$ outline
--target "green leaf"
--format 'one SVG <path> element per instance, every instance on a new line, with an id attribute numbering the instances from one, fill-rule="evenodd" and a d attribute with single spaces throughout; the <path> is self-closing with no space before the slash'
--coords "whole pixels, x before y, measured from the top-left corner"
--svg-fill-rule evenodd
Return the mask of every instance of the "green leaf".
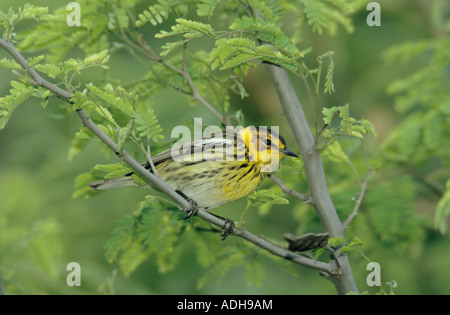
<path id="1" fill-rule="evenodd" d="M 212 37 L 215 37 L 212 35 L 214 31 L 211 26 L 212 25 L 202 23 L 200 22 L 188 20 L 180 18 L 179 17 L 176 21 L 181 28 L 182 29 L 186 31 L 196 31 L 205 35 Z"/>
<path id="2" fill-rule="evenodd" d="M 310 26 L 311 24 L 314 31 L 321 35 L 326 28 L 330 34 L 335 35 L 338 23 L 341 25 L 350 33 L 354 31 L 354 27 L 348 15 L 354 12 L 354 7 L 357 3 L 347 0 L 338 0 L 340 1 L 332 0 L 301 0 L 301 2 L 304 6 L 304 12 Z"/>
<path id="3" fill-rule="evenodd" d="M 251 286 L 261 286 L 262 282 L 262 279 L 264 279 L 266 275 L 264 264 L 260 256 L 257 256 L 252 259 L 251 259 L 245 264 L 246 270 L 245 278 L 248 285 Z"/>
<path id="4" fill-rule="evenodd" d="M 39 268 L 44 271 L 47 276 L 51 279 L 56 280 L 62 272 L 61 267 L 62 245 L 61 237 L 62 227 L 55 218 L 49 218 L 34 222 L 31 229 L 29 254 L 37 266 Z"/>
<path id="5" fill-rule="evenodd" d="M 356 235 L 353 240 L 345 245 L 341 247 L 340 253 L 342 254 L 346 252 L 352 252 L 356 250 L 357 250 L 358 247 L 362 245 L 362 242 Z"/>
<path id="6" fill-rule="evenodd" d="M 336 237 L 334 238 L 330 238 L 328 241 L 328 245 L 332 248 L 337 248 L 343 245 L 344 244 L 344 240 L 341 238 Z"/>
<path id="7" fill-rule="evenodd" d="M 418 217 L 415 211 L 415 205 L 416 188 L 412 179 L 408 176 L 393 176 L 381 182 L 373 182 L 370 189 L 366 193 L 366 208 L 368 211 L 368 217 L 379 241 L 387 245 L 398 245 L 401 243 L 408 243 L 413 244 L 423 239 L 424 235 L 423 225 L 425 224 L 423 218 Z"/>
<path id="8" fill-rule="evenodd" d="M 28 58 L 28 67 L 30 68 L 35 66 L 36 65 L 45 58 L 42 54 L 41 56 L 39 56 Z"/>
<path id="9" fill-rule="evenodd" d="M 398 128 L 392 132 L 387 140 L 386 139 L 385 145 L 392 143 L 397 153 L 396 153 L 401 159 L 406 160 L 410 159 L 415 152 L 420 140 L 421 130 L 417 127 L 421 125 L 422 121 L 421 115 L 416 115 L 410 117 L 402 122 Z"/>
<path id="10" fill-rule="evenodd" d="M 94 167 L 94 172 L 101 173 L 106 173 L 106 174 L 102 176 L 106 179 L 118 178 L 133 171 L 129 166 L 121 163 L 116 163 L 112 164 L 99 164 Z"/>
<path id="11" fill-rule="evenodd" d="M 48 14 L 48 8 L 46 7 L 37 7 L 33 5 L 26 3 L 23 8 L 19 8 L 19 20 L 28 19 L 37 19 L 43 17 L 43 16 Z"/>
<path id="12" fill-rule="evenodd" d="M 176 21 L 177 25 L 171 27 L 172 32 L 162 31 L 154 36 L 157 38 L 163 38 L 171 36 L 179 35 L 183 35 L 185 39 L 190 39 L 204 35 L 214 38 L 214 31 L 210 24 L 206 24 L 199 22 L 188 20 L 179 17 Z"/>
<path id="13" fill-rule="evenodd" d="M 244 16 L 244 17 L 236 19 L 230 27 L 230 29 L 237 31 L 250 32 L 258 39 L 266 44 L 271 44 L 279 51 L 285 55 L 291 58 L 296 59 L 303 56 L 299 51 L 295 45 L 291 43 L 290 39 L 283 33 L 279 26 L 269 21 L 259 19 L 255 19 L 250 17 Z"/>
<path id="14" fill-rule="evenodd" d="M 364 128 L 365 130 L 365 134 L 369 134 L 373 136 L 375 138 L 377 138 L 377 134 L 373 123 L 365 119 L 360 119 L 362 120 L 358 121 Z"/>
<path id="15" fill-rule="evenodd" d="M 325 79 L 326 79 L 324 93 L 328 93 L 330 94 L 335 91 L 334 88 L 333 78 L 334 68 L 334 62 L 332 58 L 330 56 L 330 62 Z"/>
<path id="16" fill-rule="evenodd" d="M 21 65 L 19 64 L 14 60 L 7 58 L 2 58 L 4 59 L 0 59 L 0 65 L 4 67 L 17 70 L 21 70 L 23 69 Z"/>
<path id="17" fill-rule="evenodd" d="M 154 26 L 155 26 L 164 22 L 168 17 L 169 13 L 172 9 L 173 3 L 170 1 L 159 1 L 159 3 L 148 7 L 149 8 L 138 15 L 138 19 L 135 26 L 140 27 L 150 22 Z"/>
<path id="18" fill-rule="evenodd" d="M 340 110 L 340 108 L 335 106 L 331 108 L 323 108 L 322 113 L 324 115 L 323 119 L 325 124 L 330 125 L 331 125 L 332 121 L 336 115 Z"/>
<path id="19" fill-rule="evenodd" d="M 107 84 L 103 89 L 98 88 L 92 84 L 88 84 L 87 87 L 89 91 L 99 98 L 111 105 L 115 108 L 120 110 L 122 113 L 126 114 L 131 118 L 134 111 L 134 106 L 131 101 L 130 101 L 124 97 L 116 95 L 124 94 L 124 91 L 120 89 L 114 90 L 111 84 Z M 107 119 L 112 122 L 115 121 L 111 114 L 108 114 L 109 111 L 105 110 L 105 113 L 97 112 L 101 115 Z"/>
<path id="20" fill-rule="evenodd" d="M 139 137 L 146 137 L 156 142 L 164 139 L 163 130 L 159 123 L 155 113 L 150 107 L 146 106 L 138 106 L 137 110 L 134 112 L 133 117 L 136 125 L 136 129 L 139 133 Z"/>
<path id="21" fill-rule="evenodd" d="M 10 90 L 10 95 L 0 98 L 0 130 L 5 128 L 7 123 L 15 109 L 24 102 L 31 96 L 32 96 L 34 92 L 34 88 L 33 86 L 16 81 L 11 81 L 11 86 L 14 88 Z"/>
<path id="22" fill-rule="evenodd" d="M 216 6 L 220 1 L 221 0 L 200 0 L 198 4 L 197 5 L 197 15 L 200 16 L 206 16 L 211 17 Z"/>
<path id="23" fill-rule="evenodd" d="M 289 204 L 289 200 L 286 199 L 273 192 L 270 190 L 263 189 L 254 192 L 247 197 L 247 205 L 246 209 L 253 207 L 257 207 L 267 203 L 272 204 Z"/>
<path id="24" fill-rule="evenodd" d="M 318 248 L 315 253 L 314 255 L 314 259 L 317 260 L 318 260 L 323 253 L 327 251 L 326 250 L 325 248 Z"/>
<path id="25" fill-rule="evenodd" d="M 297 72 L 297 63 L 284 55 L 273 46 L 267 45 L 257 45 L 255 40 L 248 38 L 236 38 L 226 39 L 222 38 L 216 41 L 216 47 L 211 51 L 209 59 L 211 63 L 211 69 L 213 70 L 219 67 L 222 70 L 244 66 L 254 66 L 253 60 L 262 60 L 277 64 L 284 67 L 293 72 Z"/>
<path id="26" fill-rule="evenodd" d="M 342 135 L 346 135 L 356 137 L 362 139 L 365 135 L 370 134 L 374 137 L 376 137 L 376 133 L 374 127 L 372 123 L 366 120 L 357 120 L 349 116 L 349 105 L 347 104 L 343 106 L 335 106 L 331 108 L 323 108 L 322 112 L 323 116 L 323 122 L 327 125 L 328 129 L 324 131 L 321 135 L 328 139 L 332 139 L 338 136 Z M 339 128 L 333 127 L 333 121 L 338 115 L 340 119 Z"/>
<path id="27" fill-rule="evenodd" d="M 93 137 L 94 136 L 92 132 L 87 128 L 83 126 L 82 126 L 80 130 L 74 134 L 76 135 L 72 141 L 72 142 L 68 155 L 68 161 L 72 161 L 77 154 L 82 150 L 83 150 L 86 145 Z"/>
<path id="28" fill-rule="evenodd" d="M 113 116 L 110 111 L 106 108 L 102 106 L 97 106 L 95 109 L 95 113 L 96 113 L 102 117 L 109 123 L 117 126 L 117 124 Z M 109 135 L 116 133 L 114 132 L 109 132 L 112 130 L 110 130 L 106 133 Z M 109 124 L 107 128 L 112 128 L 111 124 L 110 126 Z"/>
<path id="29" fill-rule="evenodd" d="M 117 260 L 121 251 L 127 248 L 132 244 L 134 237 L 134 230 L 136 223 L 136 217 L 132 215 L 128 215 L 123 217 L 120 221 L 118 221 L 119 226 L 113 230 L 111 239 L 109 239 L 105 245 L 105 255 L 108 262 L 111 263 Z"/>
<path id="30" fill-rule="evenodd" d="M 12 27 L 19 22 L 23 20 L 30 19 L 38 20 L 38 19 L 43 17 L 48 14 L 48 8 L 44 7 L 37 7 L 28 3 L 23 6 L 23 8 L 19 7 L 17 14 L 11 7 L 6 14 L 0 10 L 0 25 L 2 25 L 6 28 Z M 5 38 L 8 40 L 10 38 Z"/>
<path id="31" fill-rule="evenodd" d="M 58 65 L 52 64 L 36 64 L 34 68 L 38 71 L 46 74 L 50 77 L 52 78 L 56 78 L 60 76 L 63 72 L 64 70 L 59 67 Z"/>
<path id="32" fill-rule="evenodd" d="M 362 245 L 362 242 L 359 237 L 355 236 L 351 243 L 348 245 L 351 247 L 358 246 Z"/>
<path id="33" fill-rule="evenodd" d="M 196 257 L 199 264 L 204 268 L 211 266 L 216 262 L 216 248 L 210 240 L 210 238 L 205 237 L 203 233 L 192 233 L 193 243 L 195 247 Z"/>
<path id="34" fill-rule="evenodd" d="M 81 174 L 77 176 L 74 182 L 74 191 L 72 195 L 72 198 L 77 198 L 82 196 L 86 197 L 86 198 L 98 193 L 89 187 L 88 184 L 97 180 L 99 179 L 90 172 L 86 172 Z"/>
<path id="35" fill-rule="evenodd" d="M 167 55 L 174 50 L 179 47 L 183 46 L 187 41 L 185 40 L 181 40 L 176 42 L 171 42 L 164 44 L 161 48 L 163 49 L 161 53 L 159 54 L 163 57 Z"/>
<path id="36" fill-rule="evenodd" d="M 117 132 L 117 150 L 118 152 L 122 152 L 123 149 L 125 144 L 129 137 L 133 129 L 134 125 L 134 121 L 132 120 L 131 119 L 127 126 L 124 127 L 119 129 Z"/>
<path id="37" fill-rule="evenodd" d="M 242 265 L 245 258 L 245 252 L 236 248 L 232 248 L 227 246 L 222 249 L 217 255 L 222 256 L 218 261 L 209 268 L 197 282 L 197 289 L 202 289 L 205 285 L 213 280 L 219 280 L 223 279 L 228 272 L 232 269 L 238 266 Z"/>
<path id="38" fill-rule="evenodd" d="M 108 50 L 104 50 L 100 52 L 86 57 L 83 61 L 84 67 L 98 65 L 102 65 L 108 62 L 110 57 L 108 54 Z"/>
<path id="39" fill-rule="evenodd" d="M 339 142 L 335 140 L 328 144 L 328 145 L 324 151 L 330 161 L 337 163 L 345 163 L 349 164 L 351 163 L 349 158 L 345 152 L 343 150 Z"/>
<path id="40" fill-rule="evenodd" d="M 436 111 L 431 111 L 424 117 L 423 128 L 423 139 L 424 143 L 428 148 L 433 149 L 437 149 L 442 142 L 442 129 L 444 121 L 444 117 Z"/>

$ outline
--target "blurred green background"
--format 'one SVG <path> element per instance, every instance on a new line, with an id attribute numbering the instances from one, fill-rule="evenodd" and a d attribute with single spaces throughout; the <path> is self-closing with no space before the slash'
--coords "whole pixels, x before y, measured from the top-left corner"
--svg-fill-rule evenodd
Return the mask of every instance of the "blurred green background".
<path id="1" fill-rule="evenodd" d="M 97 164 L 118 162 L 114 155 L 108 159 L 99 152 L 98 141 L 93 141 L 71 162 L 67 157 L 73 136 L 82 124 L 76 115 L 62 115 L 56 110 L 63 102 L 53 101 L 45 110 L 32 98 L 16 110 L 5 129 L 0 132 L 0 270 L 7 292 L 33 294 L 95 294 L 102 293 L 135 294 L 335 294 L 334 286 L 316 272 L 303 267 L 291 266 L 295 275 L 268 261 L 266 275 L 260 286 L 249 286 L 243 281 L 244 269 L 240 268 L 231 271 L 220 282 L 212 281 L 199 291 L 195 283 L 204 273 L 191 250 L 184 249 L 181 264 L 168 273 L 160 274 L 152 256 L 129 277 L 124 277 L 114 264 L 108 264 L 104 255 L 104 247 L 119 219 L 132 213 L 147 192 L 130 188 L 108 192 L 88 199 L 72 199 L 74 180 L 78 174 L 87 171 Z M 354 16 L 355 31 L 349 35 L 341 28 L 335 36 L 324 35 L 320 36 L 307 31 L 302 41 L 302 47 L 314 46 L 314 50 L 306 59 L 311 62 L 319 55 L 329 50 L 335 51 L 335 94 L 322 97 L 322 103 L 328 107 L 350 103 L 352 117 L 367 119 L 374 123 L 379 138 L 371 141 L 369 152 L 377 157 L 378 147 L 402 119 L 394 109 L 395 96 L 388 94 L 386 90 L 388 84 L 413 72 L 410 66 L 388 65 L 381 59 L 381 53 L 393 44 L 430 38 L 433 34 L 428 15 L 421 1 L 396 0 L 392 1 L 379 1 L 382 10 L 381 27 L 368 27 L 366 23 L 367 11 L 361 11 Z M 433 229 L 432 222 L 437 200 L 418 197 L 411 209 L 423 228 L 417 230 L 417 241 L 411 236 L 406 246 L 386 242 L 374 233 L 364 219 L 357 219 L 350 235 L 358 235 L 364 243 L 362 251 L 373 260 L 380 263 L 383 282 L 395 280 L 399 286 L 393 292 L 400 294 L 450 294 L 450 273 L 448 269 L 450 238 Z M 295 144 L 280 110 L 277 97 L 264 67 L 258 67 L 250 72 L 244 83 L 250 96 L 243 100 L 238 96 L 232 96 L 232 112 L 241 109 L 245 116 L 245 124 L 266 125 L 278 125 L 288 144 Z M 190 105 L 184 94 L 173 92 L 155 96 L 155 110 L 162 125 L 169 133 L 172 127 L 192 117 L 203 117 L 205 123 L 217 124 L 213 117 L 199 105 Z M 299 223 L 292 219 L 290 206 L 278 206 L 264 216 L 251 208 L 246 216 L 246 228 L 254 233 L 281 240 L 284 233 L 297 231 Z M 141 66 L 122 49 L 111 56 L 109 75 L 130 82 L 142 71 Z M 366 260 L 356 253 L 352 253 L 350 259 L 355 277 L 360 291 L 378 292 L 366 285 Z M 66 265 L 73 261 L 81 263 L 82 287 L 67 287 L 66 282 Z M 216 213 L 238 220 L 246 200 L 240 200 L 221 208 Z M 0 69 L 0 96 L 6 95 L 15 76 L 5 69 Z M 312 106 L 301 81 L 294 81 L 308 117 L 312 117 Z M 169 20 L 146 38 L 157 51 L 161 45 L 153 34 L 172 25 Z M 93 71 L 82 74 L 82 82 L 87 83 L 100 81 L 103 74 Z M 61 6 L 62 2 L 36 0 L 32 4 L 54 8 Z M 10 6 L 17 7 L 27 2 L 3 0 L 0 9 L 6 11 Z M 392 167 L 377 169 L 379 176 L 383 177 L 383 172 L 392 172 Z M 233 244 L 242 241 L 230 236 L 224 243 Z M 330 182 L 334 182 L 332 169 L 328 169 Z M 372 201 L 383 203 L 383 198 L 376 199 L 372 193 Z M 6 53 L 0 49 L 0 58 L 7 57 Z M 369 191 L 377 187 L 369 184 Z M 315 216 L 310 208 L 308 216 Z"/>

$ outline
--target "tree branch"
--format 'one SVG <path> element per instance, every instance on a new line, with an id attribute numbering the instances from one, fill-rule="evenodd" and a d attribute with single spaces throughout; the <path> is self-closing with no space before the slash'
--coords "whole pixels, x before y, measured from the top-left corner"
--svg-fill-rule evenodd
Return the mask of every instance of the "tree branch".
<path id="1" fill-rule="evenodd" d="M 357 214 L 362 201 L 364 197 L 368 182 L 372 174 L 372 170 L 369 167 L 368 173 L 364 181 L 361 185 L 359 196 L 355 202 L 355 205 L 353 210 L 344 223 L 343 222 L 344 229 L 348 229 L 347 228 Z"/>
<path id="2" fill-rule="evenodd" d="M 273 64 L 267 64 L 267 69 L 271 77 L 277 91 L 281 105 L 298 145 L 300 149 L 310 187 L 310 197 L 325 230 L 332 237 L 344 238 L 344 228 L 337 214 L 333 203 L 329 194 L 320 153 L 314 149 L 315 142 L 305 116 L 300 102 L 293 87 L 286 70 Z M 347 256 L 342 254 L 339 259 L 341 274 L 337 277 L 331 277 L 339 294 L 345 294 L 351 291 L 358 292 Z"/>
<path id="3" fill-rule="evenodd" d="M 286 69 L 276 65 L 268 63 L 266 67 L 271 77 L 278 95 L 282 108 L 299 147 L 300 149 L 310 187 L 310 198 L 326 232 L 332 237 L 344 238 L 344 228 L 337 214 L 336 210 L 329 194 L 322 162 L 320 154 L 320 151 L 315 150 L 315 141 L 310 129 L 298 98 L 287 73 Z M 338 277 L 337 275 L 329 277 L 334 283 L 339 294 L 345 294 L 351 291 L 358 292 L 353 276 L 350 264 L 346 255 L 341 255 L 336 263 L 341 272 Z M 250 16 L 260 19 L 265 19 L 258 11 L 253 12 L 252 8 L 246 4 L 238 1 Z"/>
<path id="4" fill-rule="evenodd" d="M 145 41 L 140 34 L 136 38 L 136 39 L 142 48 L 142 52 L 150 59 L 154 61 L 158 62 L 162 64 L 168 68 L 184 77 L 187 82 L 191 88 L 192 92 L 191 97 L 196 100 L 202 104 L 222 122 L 226 125 L 226 126 L 230 124 L 230 120 L 226 117 L 218 112 L 213 106 L 202 97 L 197 88 L 197 87 L 191 77 L 187 67 L 187 55 L 186 44 L 184 45 L 183 58 L 183 69 L 179 69 L 158 56 Z"/>
<path id="5" fill-rule="evenodd" d="M 305 203 L 313 205 L 310 195 L 306 195 L 296 191 L 286 186 L 282 180 L 276 177 L 272 174 L 269 175 L 269 176 L 271 180 L 279 186 L 283 192 L 296 198 L 305 202 Z"/>
<path id="6" fill-rule="evenodd" d="M 81 109 L 77 113 L 85 126 L 114 152 L 119 158 L 147 180 L 179 205 L 181 209 L 190 210 L 190 203 L 170 187 L 160 178 L 151 173 L 135 160 L 125 151 L 118 152 L 118 145 L 101 130 L 90 118 L 85 111 Z M 233 227 L 229 233 L 238 236 L 275 255 L 301 265 L 309 267 L 331 276 L 335 275 L 339 272 L 333 264 L 321 262 L 307 257 L 302 256 L 270 243 L 244 229 Z M 72 92 L 60 88 L 41 77 L 37 71 L 29 67 L 27 60 L 18 52 L 12 43 L 0 39 L 0 46 L 8 52 L 27 72 L 32 80 L 32 85 L 44 87 L 57 95 L 57 96 L 71 104 L 71 100 Z M 226 228 L 228 224 L 227 220 L 218 217 L 208 212 L 204 209 L 198 209 L 197 216 L 206 221 L 222 229 Z"/>

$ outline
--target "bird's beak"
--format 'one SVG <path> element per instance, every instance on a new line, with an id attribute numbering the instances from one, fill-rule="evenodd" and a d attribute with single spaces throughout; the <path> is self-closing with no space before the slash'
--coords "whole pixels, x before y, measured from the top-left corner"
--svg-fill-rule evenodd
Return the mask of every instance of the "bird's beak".
<path id="1" fill-rule="evenodd" d="M 281 148 L 280 152 L 286 155 L 291 156 L 298 158 L 298 155 L 291 151 L 286 148 L 282 149 Z"/>

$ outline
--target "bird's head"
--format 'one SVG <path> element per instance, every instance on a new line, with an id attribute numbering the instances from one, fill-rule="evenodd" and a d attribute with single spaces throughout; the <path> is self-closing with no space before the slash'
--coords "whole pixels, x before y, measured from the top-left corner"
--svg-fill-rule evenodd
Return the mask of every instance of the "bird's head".
<path id="1" fill-rule="evenodd" d="M 290 156 L 298 157 L 295 153 L 287 149 L 285 139 L 276 132 L 268 128 L 261 128 L 250 126 L 242 129 L 240 132 L 240 136 L 248 150 L 249 154 L 249 160 L 252 161 L 262 162 L 264 164 L 278 164 L 279 160 L 287 155 Z"/>

